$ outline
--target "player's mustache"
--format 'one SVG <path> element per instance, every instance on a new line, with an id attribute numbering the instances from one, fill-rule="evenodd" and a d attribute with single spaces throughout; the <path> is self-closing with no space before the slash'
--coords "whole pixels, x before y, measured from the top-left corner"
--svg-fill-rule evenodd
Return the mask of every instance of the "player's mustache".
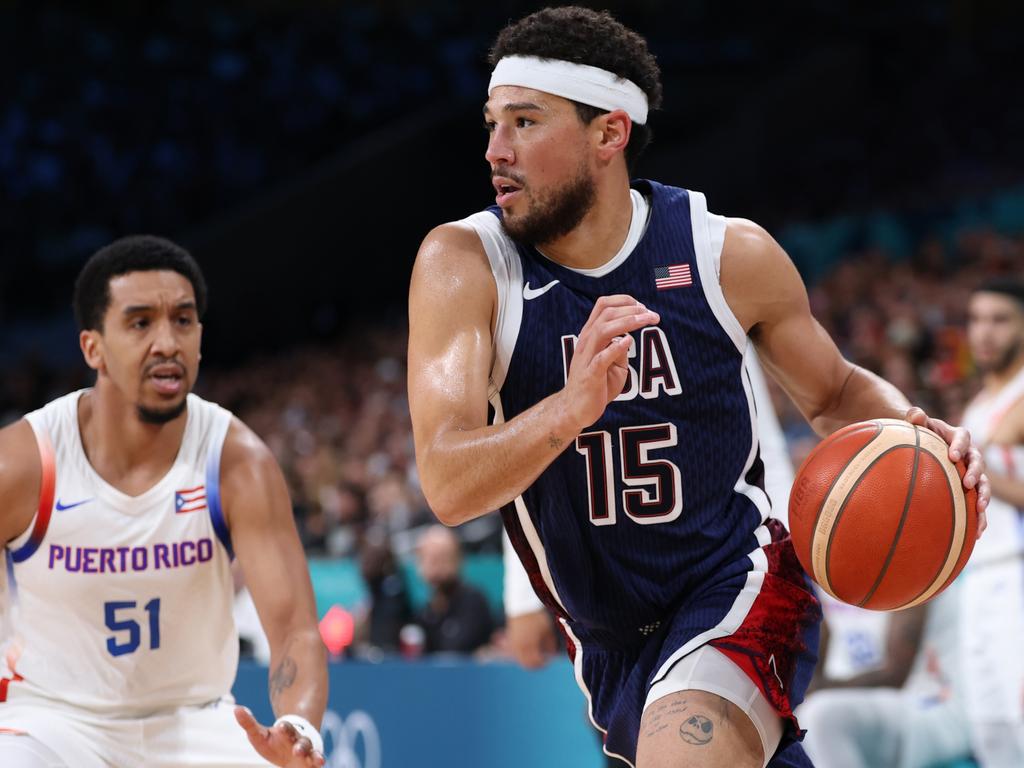
<path id="1" fill-rule="evenodd" d="M 161 366 L 173 366 L 178 369 L 181 376 L 184 376 L 186 371 L 183 362 L 175 358 L 159 358 L 147 363 L 143 370 L 144 376 L 148 376 L 153 370 Z"/>
<path id="2" fill-rule="evenodd" d="M 490 178 L 492 179 L 497 176 L 500 176 L 511 180 L 521 187 L 526 187 L 525 177 L 518 173 L 504 166 L 499 166 L 491 169 Z"/>

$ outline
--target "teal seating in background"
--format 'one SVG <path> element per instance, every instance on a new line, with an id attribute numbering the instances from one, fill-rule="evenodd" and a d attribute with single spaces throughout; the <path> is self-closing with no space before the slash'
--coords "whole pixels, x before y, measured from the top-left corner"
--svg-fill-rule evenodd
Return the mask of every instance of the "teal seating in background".
<path id="1" fill-rule="evenodd" d="M 322 617 L 332 605 L 337 604 L 350 610 L 366 599 L 366 590 L 359 571 L 358 562 L 351 558 L 339 559 L 309 558 L 309 566 L 317 604 L 318 615 Z M 495 617 L 502 616 L 503 574 L 502 556 L 498 555 L 471 555 L 464 559 L 462 572 L 465 579 L 482 590 L 488 599 Z M 413 605 L 416 610 L 423 606 L 428 598 L 429 588 L 419 577 L 413 559 L 406 559 L 401 564 L 407 580 Z"/>

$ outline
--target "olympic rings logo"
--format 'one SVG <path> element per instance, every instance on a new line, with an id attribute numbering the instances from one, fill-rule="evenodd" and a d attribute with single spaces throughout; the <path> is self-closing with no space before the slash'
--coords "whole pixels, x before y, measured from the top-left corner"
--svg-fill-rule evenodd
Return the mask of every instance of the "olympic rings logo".
<path id="1" fill-rule="evenodd" d="M 324 713 L 321 731 L 325 738 L 330 737 L 332 745 L 327 751 L 325 768 L 382 768 L 382 750 L 379 732 L 371 716 L 360 710 L 353 710 L 346 719 L 331 709 Z M 363 758 L 357 752 L 356 747 L 361 736 Z"/>

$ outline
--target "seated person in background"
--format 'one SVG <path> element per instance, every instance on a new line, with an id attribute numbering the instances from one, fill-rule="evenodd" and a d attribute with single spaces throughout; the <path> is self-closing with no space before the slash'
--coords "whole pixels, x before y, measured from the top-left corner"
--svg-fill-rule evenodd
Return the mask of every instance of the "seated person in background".
<path id="1" fill-rule="evenodd" d="M 463 581 L 460 575 L 461 559 L 461 548 L 458 537 L 449 529 L 439 524 L 429 528 L 420 540 L 417 552 L 417 564 L 421 578 L 431 589 L 429 600 L 416 619 L 425 631 L 424 651 L 428 653 L 446 652 L 471 653 L 488 644 L 495 626 L 486 598 L 481 591 Z"/>
<path id="2" fill-rule="evenodd" d="M 822 678 L 797 712 L 802 725 L 808 730 L 803 745 L 817 768 L 925 768 L 970 756 L 970 741 L 965 719 L 958 659 L 958 587 L 956 583 L 928 604 L 890 614 L 884 661 L 881 665 L 846 680 Z"/>
<path id="3" fill-rule="evenodd" d="M 368 534 L 362 543 L 359 554 L 360 571 L 368 593 L 368 599 L 356 612 L 356 645 L 389 653 L 398 653 L 401 628 L 412 620 L 412 611 L 407 584 L 389 543 L 385 535 Z"/>

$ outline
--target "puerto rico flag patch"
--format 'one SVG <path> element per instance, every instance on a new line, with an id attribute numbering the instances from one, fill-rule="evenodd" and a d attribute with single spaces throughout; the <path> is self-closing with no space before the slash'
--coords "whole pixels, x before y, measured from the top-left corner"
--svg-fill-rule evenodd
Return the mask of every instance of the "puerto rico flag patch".
<path id="1" fill-rule="evenodd" d="M 655 283 L 657 290 L 666 290 L 680 287 L 689 286 L 693 284 L 690 264 L 677 264 L 675 265 L 659 266 L 654 268 Z"/>
<path id="2" fill-rule="evenodd" d="M 175 492 L 175 513 L 181 514 L 201 511 L 207 509 L 205 484 L 192 489 L 179 490 Z"/>

